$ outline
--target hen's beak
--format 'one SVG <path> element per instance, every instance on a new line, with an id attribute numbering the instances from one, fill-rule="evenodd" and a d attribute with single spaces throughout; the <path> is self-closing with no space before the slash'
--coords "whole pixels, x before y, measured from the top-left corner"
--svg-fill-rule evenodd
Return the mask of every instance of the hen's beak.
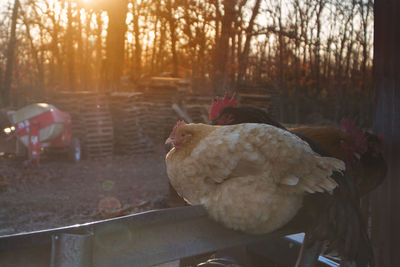
<path id="1" fill-rule="evenodd" d="M 168 137 L 168 138 L 165 142 L 165 144 L 173 144 L 175 140 L 173 137 Z"/>
<path id="2" fill-rule="evenodd" d="M 165 145 L 166 144 L 170 145 L 170 149 L 172 149 L 174 146 L 177 150 L 178 149 L 180 148 L 180 144 L 176 142 L 176 139 L 172 137 L 170 137 L 165 141 Z"/>

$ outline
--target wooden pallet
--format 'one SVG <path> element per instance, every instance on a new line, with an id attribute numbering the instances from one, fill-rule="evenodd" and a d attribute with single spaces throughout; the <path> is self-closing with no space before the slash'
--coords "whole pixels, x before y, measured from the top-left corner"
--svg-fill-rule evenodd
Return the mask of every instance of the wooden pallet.
<path id="1" fill-rule="evenodd" d="M 111 94 L 110 99 L 110 108 L 113 120 L 113 126 L 115 133 L 114 144 L 115 152 L 121 154 L 130 154 L 152 152 L 153 150 L 153 144 L 149 137 L 145 134 L 144 129 L 145 125 L 141 122 L 147 118 L 147 110 L 143 108 L 142 102 L 140 101 L 142 94 L 138 93 L 121 93 L 120 92 Z"/>
<path id="2" fill-rule="evenodd" d="M 114 132 L 111 114 L 110 113 L 108 99 L 105 94 L 100 94 L 92 92 L 61 92 L 53 97 L 54 104 L 61 109 L 71 114 L 72 122 L 72 135 L 75 137 L 79 137 L 83 146 L 83 154 L 87 157 L 91 158 L 98 157 L 111 156 L 113 152 L 112 148 L 113 144 Z"/>

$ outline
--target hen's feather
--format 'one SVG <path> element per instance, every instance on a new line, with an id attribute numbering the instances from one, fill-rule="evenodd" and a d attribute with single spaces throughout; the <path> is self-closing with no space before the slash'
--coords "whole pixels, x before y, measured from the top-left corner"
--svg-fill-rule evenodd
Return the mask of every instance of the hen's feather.
<path id="1" fill-rule="evenodd" d="M 166 158 L 167 170 L 171 183 L 180 195 L 193 204 L 203 204 L 214 219 L 223 223 L 228 227 L 254 233 L 266 233 L 281 227 L 293 218 L 302 205 L 302 198 L 305 193 L 326 192 L 332 193 L 337 184 L 330 176 L 335 171 L 344 171 L 344 163 L 338 159 L 318 156 L 306 143 L 296 136 L 286 131 L 269 125 L 257 124 L 244 124 L 220 127 L 201 124 L 188 124 L 178 128 L 182 131 L 190 131 L 192 141 L 178 149 L 172 149 Z"/>

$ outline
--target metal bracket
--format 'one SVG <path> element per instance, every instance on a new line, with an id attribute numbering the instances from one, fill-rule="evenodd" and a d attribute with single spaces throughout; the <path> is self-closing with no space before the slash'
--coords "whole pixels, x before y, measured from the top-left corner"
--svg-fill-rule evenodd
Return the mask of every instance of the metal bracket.
<path id="1" fill-rule="evenodd" d="M 61 233 L 52 235 L 51 256 L 51 267 L 68 267 L 72 266 L 81 267 L 92 267 L 93 247 L 93 233 L 83 234 L 77 234 Z"/>

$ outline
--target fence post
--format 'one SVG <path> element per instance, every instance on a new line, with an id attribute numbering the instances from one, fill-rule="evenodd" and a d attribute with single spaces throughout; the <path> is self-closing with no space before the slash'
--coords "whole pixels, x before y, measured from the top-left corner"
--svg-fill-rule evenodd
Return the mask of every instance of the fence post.
<path id="1" fill-rule="evenodd" d="M 77 234 L 70 234 L 64 233 L 62 234 L 55 234 L 52 236 L 51 257 L 51 267 L 92 267 L 93 249 L 93 233 Z"/>

